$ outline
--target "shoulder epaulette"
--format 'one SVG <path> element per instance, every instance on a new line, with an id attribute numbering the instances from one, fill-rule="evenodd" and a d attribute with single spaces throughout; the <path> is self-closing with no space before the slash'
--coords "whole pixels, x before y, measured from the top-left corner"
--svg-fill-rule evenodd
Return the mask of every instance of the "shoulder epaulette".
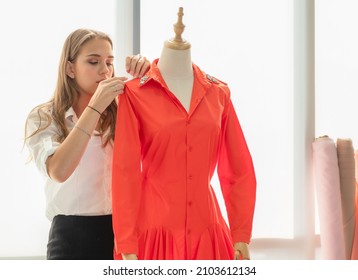
<path id="1" fill-rule="evenodd" d="M 140 80 L 140 85 L 142 85 L 146 83 L 146 82 L 149 78 L 149 76 L 143 76 Z"/>
<path id="2" fill-rule="evenodd" d="M 206 74 L 206 78 L 211 82 L 217 84 L 222 84 L 226 85 L 228 84 L 208 74 Z"/>
<path id="3" fill-rule="evenodd" d="M 214 77 L 208 74 L 206 74 L 206 77 L 209 81 L 214 83 L 218 83 L 218 80 Z"/>

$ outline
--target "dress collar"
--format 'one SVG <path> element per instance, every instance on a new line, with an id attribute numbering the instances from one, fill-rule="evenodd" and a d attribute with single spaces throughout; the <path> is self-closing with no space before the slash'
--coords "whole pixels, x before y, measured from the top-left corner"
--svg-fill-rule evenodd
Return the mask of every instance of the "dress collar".
<path id="1" fill-rule="evenodd" d="M 74 123 L 78 121 L 78 118 L 72 106 L 65 112 L 65 119 L 70 119 L 73 123 L 74 121 Z"/>
<path id="2" fill-rule="evenodd" d="M 204 72 L 197 66 L 193 62 L 193 70 L 194 80 L 192 94 L 191 99 L 191 103 L 189 111 L 189 117 L 192 115 L 200 103 L 210 87 L 214 84 L 219 84 L 219 81 L 215 78 L 209 75 Z M 150 81 L 153 81 L 160 84 L 164 88 L 168 88 L 161 74 L 157 65 L 159 59 L 155 59 L 152 64 L 150 69 L 145 76 L 139 79 L 139 87 L 144 87 L 147 85 L 151 84 Z"/>
<path id="3" fill-rule="evenodd" d="M 141 87 L 148 83 L 149 81 L 154 80 L 166 88 L 166 84 L 161 74 L 157 65 L 157 64 L 159 60 L 158 58 L 152 62 L 150 70 L 148 71 L 146 75 L 142 77 L 139 81 L 139 86 Z M 193 73 L 195 78 L 200 84 L 206 88 L 208 88 L 209 87 L 211 83 L 217 83 L 217 80 L 211 76 L 204 73 L 198 66 L 193 63 L 192 65 L 193 67 Z"/>

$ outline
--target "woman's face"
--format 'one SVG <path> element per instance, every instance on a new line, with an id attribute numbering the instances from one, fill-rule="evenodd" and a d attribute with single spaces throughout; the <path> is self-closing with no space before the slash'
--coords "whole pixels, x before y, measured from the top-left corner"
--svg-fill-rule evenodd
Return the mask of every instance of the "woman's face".
<path id="1" fill-rule="evenodd" d="M 84 44 L 81 49 L 75 62 L 71 65 L 73 76 L 75 80 L 77 85 L 77 89 L 80 94 L 88 94 L 93 95 L 93 94 L 97 88 L 99 82 L 105 79 L 109 78 L 113 76 L 113 53 L 111 45 L 108 41 L 104 39 L 92 39 Z"/>

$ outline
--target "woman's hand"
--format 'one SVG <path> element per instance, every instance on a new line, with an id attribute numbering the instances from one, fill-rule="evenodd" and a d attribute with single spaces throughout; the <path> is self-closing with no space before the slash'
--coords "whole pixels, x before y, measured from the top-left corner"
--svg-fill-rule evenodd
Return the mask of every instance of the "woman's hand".
<path id="1" fill-rule="evenodd" d="M 100 82 L 88 105 L 94 108 L 100 112 L 102 113 L 107 107 L 118 95 L 119 94 L 123 93 L 124 85 L 125 87 L 125 81 L 128 79 L 125 77 L 113 77 L 107 79 Z"/>
<path id="2" fill-rule="evenodd" d="M 144 57 L 139 54 L 138 55 L 134 55 L 126 57 L 126 71 L 134 77 L 142 77 L 150 68 L 150 61 Z"/>

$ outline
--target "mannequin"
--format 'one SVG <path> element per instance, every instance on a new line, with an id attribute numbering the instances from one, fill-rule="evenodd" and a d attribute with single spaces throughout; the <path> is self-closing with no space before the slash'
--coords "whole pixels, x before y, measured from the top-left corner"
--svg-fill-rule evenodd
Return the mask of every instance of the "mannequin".
<path id="1" fill-rule="evenodd" d="M 127 84 L 126 94 L 121 95 L 118 110 L 118 123 L 116 134 L 121 141 L 115 142 L 113 165 L 114 229 L 119 241 L 115 241 L 116 246 L 115 255 L 125 260 L 136 260 L 143 253 L 150 260 L 153 252 L 159 252 L 164 254 L 155 256 L 159 259 L 176 259 L 186 259 L 187 254 L 191 254 L 188 259 L 198 252 L 198 259 L 207 257 L 205 249 L 212 247 L 206 245 L 209 240 L 217 240 L 214 254 L 230 254 L 230 259 L 250 259 L 248 231 L 251 236 L 251 228 L 246 231 L 244 224 L 239 230 L 234 228 L 231 238 L 220 212 L 216 204 L 216 199 L 211 196 L 211 186 L 207 186 L 206 178 L 193 184 L 194 188 L 181 192 L 183 186 L 189 185 L 203 174 L 210 173 L 206 166 L 201 164 L 205 172 L 194 171 L 194 179 L 190 173 L 187 180 L 182 168 L 195 168 L 187 162 L 212 162 L 203 158 L 199 151 L 210 151 L 213 147 L 213 162 L 221 155 L 222 162 L 217 167 L 224 166 L 222 174 L 224 188 L 228 188 L 228 181 L 234 182 L 235 187 L 230 183 L 230 197 L 227 202 L 233 214 L 234 221 L 251 224 L 250 214 L 242 214 L 241 208 L 244 203 L 249 207 L 248 213 L 253 212 L 256 184 L 254 170 L 248 149 L 229 96 L 227 85 L 203 73 L 191 60 L 191 44 L 181 38 L 185 26 L 182 22 L 183 8 L 179 8 L 178 21 L 174 24 L 175 38 L 165 41 L 159 61 L 153 61 L 153 67 L 149 73 L 139 81 L 134 80 Z M 182 238 L 182 227 L 171 227 L 173 221 L 183 222 L 183 211 L 170 211 L 172 204 L 191 211 L 201 221 L 191 223 L 192 215 L 189 220 L 188 236 Z M 224 121 L 222 129 L 229 132 L 219 139 L 216 133 L 209 132 L 211 127 L 210 122 L 215 124 L 218 119 Z M 178 253 L 172 244 L 187 244 L 188 239 L 203 241 L 194 249 L 182 246 Z M 193 202 L 196 207 L 192 208 L 192 202 L 177 204 L 188 197 L 192 197 L 198 193 Z M 161 207 L 155 216 L 146 217 L 148 212 Z M 183 114 L 183 110 L 176 110 L 179 101 L 188 114 Z M 127 202 L 133 200 L 134 207 L 129 210 Z M 123 148 L 124 142 L 134 146 L 130 149 Z M 178 99 L 169 98 L 168 89 Z M 138 170 L 138 160 L 142 160 L 142 170 Z M 174 199 L 164 200 L 171 197 L 171 189 L 175 192 Z M 240 212 L 245 221 L 237 217 L 236 212 Z M 138 224 L 141 229 L 140 238 L 137 236 Z M 171 218 L 167 219 L 166 213 L 175 214 Z M 142 184 L 150 184 L 150 187 L 138 187 Z M 215 147 L 218 141 L 223 141 L 221 146 Z M 192 229 L 200 228 L 194 236 Z M 201 125 L 205 117 L 208 125 Z M 133 161 L 130 170 L 126 164 Z M 191 98 L 199 102 L 191 104 Z M 145 210 L 136 216 L 143 206 Z M 200 133 L 192 129 L 192 127 L 198 128 Z M 168 176 L 167 169 L 174 174 Z M 219 156 L 219 150 L 226 150 Z M 147 199 L 152 197 L 157 203 Z M 157 248 L 157 240 L 162 240 Z M 205 250 L 204 255 L 200 255 L 201 250 Z M 247 193 L 243 194 L 241 189 L 245 189 Z M 137 193 L 146 193 L 142 197 Z M 139 216 L 139 222 L 133 222 Z M 173 158 L 179 159 L 174 163 Z M 140 129 L 142 134 L 138 137 Z M 142 182 L 139 178 L 145 178 Z"/>
<path id="2" fill-rule="evenodd" d="M 182 22 L 183 9 L 181 6 L 178 13 L 178 20 L 176 24 L 174 24 L 174 29 L 176 36 L 171 40 L 165 41 L 160 58 L 158 62 L 158 67 L 163 78 L 166 84 L 170 90 L 178 99 L 186 110 L 189 112 L 194 78 L 191 58 L 190 43 L 182 39 L 181 34 L 183 33 L 185 26 Z"/>
<path id="3" fill-rule="evenodd" d="M 178 21 L 174 25 L 175 37 L 172 39 L 165 42 L 157 65 L 168 87 L 171 91 L 179 100 L 187 111 L 189 111 L 192 92 L 193 82 L 194 81 L 191 56 L 191 44 L 183 39 L 182 36 L 185 26 L 182 21 L 183 14 L 183 8 L 180 6 L 178 14 Z M 243 242 L 238 242 L 234 245 L 235 255 L 235 259 L 250 259 L 248 244 Z"/>

